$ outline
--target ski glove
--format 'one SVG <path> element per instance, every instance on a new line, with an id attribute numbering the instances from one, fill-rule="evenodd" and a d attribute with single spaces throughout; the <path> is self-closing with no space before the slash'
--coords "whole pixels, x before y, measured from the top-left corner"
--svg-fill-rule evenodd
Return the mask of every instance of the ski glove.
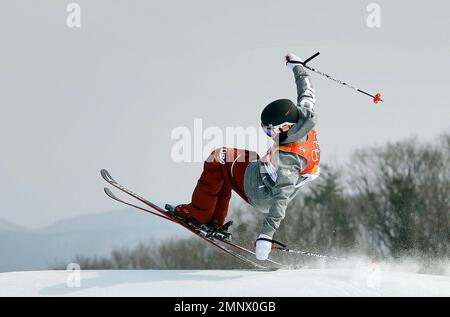
<path id="1" fill-rule="evenodd" d="M 260 234 L 256 242 L 256 258 L 259 260 L 267 260 L 267 259 L 272 248 L 272 242 L 264 240 L 258 240 L 262 238 L 271 240 L 272 238 L 269 236 L 264 234 Z"/>
<path id="2" fill-rule="evenodd" d="M 298 62 L 302 62 L 304 61 L 294 54 L 290 53 L 285 56 L 286 64 L 290 69 L 292 69 L 296 66 L 299 64 L 296 64 L 290 62 L 292 61 Z"/>

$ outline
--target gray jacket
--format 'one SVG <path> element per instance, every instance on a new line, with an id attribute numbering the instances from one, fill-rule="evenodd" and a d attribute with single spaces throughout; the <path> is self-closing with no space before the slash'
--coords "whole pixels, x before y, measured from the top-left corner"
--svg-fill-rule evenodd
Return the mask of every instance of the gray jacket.
<path id="1" fill-rule="evenodd" d="M 250 163 L 245 171 L 244 188 L 251 205 L 264 213 L 267 213 L 262 226 L 261 233 L 272 237 L 285 216 L 286 209 L 289 203 L 296 195 L 304 178 L 304 177 L 298 174 L 306 168 L 306 160 L 299 155 L 292 153 L 278 151 L 278 161 L 276 173 L 277 175 L 276 181 L 272 180 L 263 163 L 259 160 Z M 302 65 L 297 65 L 293 70 L 296 83 L 298 96 L 297 101 L 299 116 L 299 120 L 288 132 L 287 137 L 281 144 L 306 141 L 306 137 L 308 133 L 316 124 L 316 117 L 313 109 L 315 102 L 315 93 L 309 81 L 308 75 Z"/>

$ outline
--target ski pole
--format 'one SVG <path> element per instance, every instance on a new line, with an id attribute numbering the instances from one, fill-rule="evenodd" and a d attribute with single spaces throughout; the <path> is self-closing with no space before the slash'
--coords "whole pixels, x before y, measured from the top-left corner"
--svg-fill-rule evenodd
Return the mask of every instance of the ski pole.
<path id="1" fill-rule="evenodd" d="M 316 69 L 307 65 L 307 63 L 316 57 L 321 53 L 319 52 L 318 52 L 313 55 L 305 60 L 304 62 L 294 61 L 288 61 L 289 63 L 296 64 L 300 64 L 302 65 L 309 70 L 314 72 L 327 78 L 344 86 L 346 86 L 359 92 L 373 98 L 373 101 L 376 105 L 378 102 L 382 102 L 384 101 L 381 97 L 381 93 L 377 93 L 374 95 L 371 94 L 354 86 L 335 78 Z"/>
<path id="2" fill-rule="evenodd" d="M 306 251 L 289 249 L 286 245 L 276 240 L 264 238 L 259 238 L 256 240 L 261 240 L 271 242 L 272 244 L 272 250 L 276 250 L 285 252 L 290 253 L 301 254 L 303 255 L 316 257 L 335 260 L 347 260 L 344 258 L 342 258 L 331 256 L 319 254 L 314 253 Z"/>
<path id="3" fill-rule="evenodd" d="M 306 251 L 298 250 L 292 250 L 286 247 L 274 246 L 274 249 L 277 250 L 290 253 L 301 254 L 303 255 L 316 257 L 328 259 L 339 260 L 347 260 L 344 258 L 342 258 L 325 255 L 318 254 Z"/>

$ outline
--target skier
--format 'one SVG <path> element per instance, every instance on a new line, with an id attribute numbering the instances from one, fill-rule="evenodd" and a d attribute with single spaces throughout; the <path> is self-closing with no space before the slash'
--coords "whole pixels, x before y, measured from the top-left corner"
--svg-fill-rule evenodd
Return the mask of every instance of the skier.
<path id="1" fill-rule="evenodd" d="M 285 56 L 286 64 L 293 72 L 297 87 L 297 105 L 287 99 L 275 100 L 265 107 L 261 115 L 261 125 L 266 134 L 274 140 L 274 144 L 263 158 L 259 158 L 255 152 L 232 148 L 219 148 L 212 152 L 205 162 L 203 171 L 193 193 L 191 203 L 179 205 L 171 210 L 177 218 L 186 222 L 197 224 L 204 224 L 219 231 L 226 232 L 231 222 L 225 223 L 232 190 L 255 208 L 267 214 L 256 242 L 256 256 L 258 260 L 266 260 L 272 248 L 272 239 L 282 220 L 285 216 L 287 206 L 305 183 L 314 179 L 319 175 L 320 150 L 318 145 L 315 126 L 316 122 L 316 117 L 313 110 L 315 103 L 315 92 L 311 85 L 307 74 L 303 66 L 291 62 L 303 62 L 300 58 L 292 53 Z"/>

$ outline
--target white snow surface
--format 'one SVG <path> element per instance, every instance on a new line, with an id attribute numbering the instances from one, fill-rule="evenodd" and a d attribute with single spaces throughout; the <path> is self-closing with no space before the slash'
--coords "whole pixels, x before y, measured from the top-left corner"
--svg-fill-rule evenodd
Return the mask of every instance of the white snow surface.
<path id="1" fill-rule="evenodd" d="M 0 296 L 158 296 L 181 297 L 187 296 L 226 297 L 249 296 L 253 297 L 298 296 L 450 296 L 450 277 L 444 276 L 371 270 L 319 269 L 303 269 L 299 270 L 282 270 L 266 272 L 247 270 L 189 270 L 105 271 L 84 271 L 76 273 L 63 271 L 37 271 L 0 273 Z M 79 288 L 74 282 L 74 277 L 81 276 Z"/>

